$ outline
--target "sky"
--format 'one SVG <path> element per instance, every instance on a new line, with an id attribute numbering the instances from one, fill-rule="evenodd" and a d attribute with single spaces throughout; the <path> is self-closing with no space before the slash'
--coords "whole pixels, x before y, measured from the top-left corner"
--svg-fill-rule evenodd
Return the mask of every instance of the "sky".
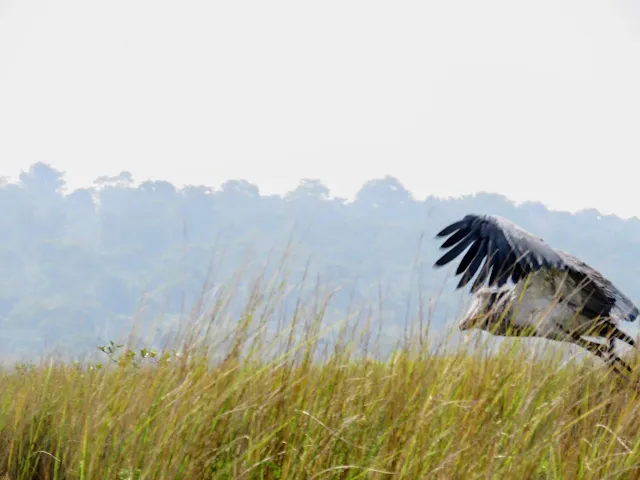
<path id="1" fill-rule="evenodd" d="M 575 210 L 592 207 L 624 217 L 640 214 L 636 170 L 640 156 L 640 7 L 636 0 L 542 0 L 516 3 L 512 0 L 386 1 L 325 0 L 321 2 L 282 1 L 138 0 L 0 0 L 0 175 L 16 178 L 20 171 L 41 160 L 65 172 L 70 188 L 88 185 L 97 177 L 130 170 L 137 180 L 160 179 L 175 183 L 217 185 L 230 178 L 244 178 L 258 185 L 262 193 L 283 193 L 296 187 L 302 178 L 320 178 L 334 195 L 351 198 L 366 181 L 388 175 L 398 178 L 419 200 L 429 195 L 454 196 L 482 191 L 501 193 L 516 201 L 537 200 L 555 209 Z"/>

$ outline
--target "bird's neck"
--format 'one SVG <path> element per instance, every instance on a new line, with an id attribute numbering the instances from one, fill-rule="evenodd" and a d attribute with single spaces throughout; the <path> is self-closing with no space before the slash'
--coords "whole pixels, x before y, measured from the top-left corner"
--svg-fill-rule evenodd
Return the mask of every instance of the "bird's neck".
<path id="1" fill-rule="evenodd" d="M 491 309 L 492 313 L 488 316 L 486 328 L 491 331 L 494 335 L 506 335 L 508 331 L 513 325 L 512 318 L 514 314 L 514 311 L 510 295 L 506 294 L 501 298 L 494 302 Z"/>

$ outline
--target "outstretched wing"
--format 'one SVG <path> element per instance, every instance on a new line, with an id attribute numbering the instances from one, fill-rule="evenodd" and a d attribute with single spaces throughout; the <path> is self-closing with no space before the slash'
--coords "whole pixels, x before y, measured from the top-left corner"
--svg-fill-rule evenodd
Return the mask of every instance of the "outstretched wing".
<path id="1" fill-rule="evenodd" d="M 590 308 L 592 302 L 594 309 L 598 308 L 598 298 L 604 297 L 608 299 L 610 304 L 609 309 L 603 314 L 632 322 L 637 318 L 640 312 L 633 302 L 598 271 L 578 258 L 566 252 L 557 251 L 565 258 L 571 269 L 570 272 L 579 283 L 585 284 L 587 278 L 589 281 L 585 288 L 592 295 L 586 299 L 586 306 Z"/>
<path id="2" fill-rule="evenodd" d="M 446 227 L 438 233 L 437 237 L 451 236 L 440 247 L 451 249 L 435 262 L 435 266 L 440 267 L 446 265 L 460 255 L 466 248 L 470 247 L 462 259 L 456 271 L 456 275 L 463 274 L 457 288 L 463 288 L 480 269 L 479 274 L 471 289 L 474 293 L 488 278 L 488 285 L 501 287 L 511 278 L 514 282 L 518 282 L 531 272 L 542 269 L 566 269 L 566 265 L 561 255 L 554 249 L 540 239 L 507 220 L 497 216 L 468 214 L 462 219 Z"/>
<path id="3" fill-rule="evenodd" d="M 542 270 L 566 271 L 574 284 L 579 285 L 583 299 L 583 313 L 592 317 L 609 315 L 615 313 L 626 320 L 633 321 L 638 315 L 638 310 L 629 299 L 618 290 L 597 271 L 572 255 L 553 248 L 542 240 L 509 221 L 498 216 L 469 214 L 462 219 L 451 224 L 438 233 L 437 237 L 448 237 L 440 247 L 449 250 L 436 261 L 435 266 L 441 267 L 449 263 L 468 249 L 458 265 L 456 275 L 463 275 L 456 288 L 461 288 L 468 284 L 475 274 L 479 273 L 471 288 L 474 293 L 484 284 L 501 287 L 510 279 L 516 284 L 530 273 Z"/>

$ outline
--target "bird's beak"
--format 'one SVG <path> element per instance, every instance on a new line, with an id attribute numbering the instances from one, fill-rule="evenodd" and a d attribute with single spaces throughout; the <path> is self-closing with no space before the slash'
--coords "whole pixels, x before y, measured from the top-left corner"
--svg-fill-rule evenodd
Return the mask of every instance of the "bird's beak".
<path id="1" fill-rule="evenodd" d="M 481 320 L 482 316 L 472 315 L 470 315 L 463 319 L 459 324 L 459 330 L 463 331 L 468 330 L 475 328 L 479 320 Z"/>
<path id="2" fill-rule="evenodd" d="M 465 318 L 459 323 L 459 330 L 462 331 L 468 330 L 470 329 L 472 324 L 473 316 L 469 316 Z"/>

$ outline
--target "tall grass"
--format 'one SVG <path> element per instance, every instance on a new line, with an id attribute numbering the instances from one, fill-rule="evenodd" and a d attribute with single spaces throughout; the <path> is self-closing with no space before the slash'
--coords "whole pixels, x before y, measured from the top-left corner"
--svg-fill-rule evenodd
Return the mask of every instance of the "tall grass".
<path id="1" fill-rule="evenodd" d="M 234 288 L 221 290 L 206 314 L 183 326 L 180 339 L 163 351 L 135 350 L 125 342 L 102 346 L 102 358 L 78 363 L 43 362 L 37 365 L 23 364 L 2 371 L 0 382 L 0 473 L 6 479 L 198 479 L 461 478 L 638 478 L 640 474 L 640 404 L 632 390 L 605 371 L 598 360 L 561 357 L 553 353 L 531 355 L 519 340 L 505 341 L 495 353 L 481 347 L 471 351 L 441 352 L 427 347 L 428 323 L 417 318 L 413 331 L 391 356 L 378 356 L 379 335 L 368 317 L 354 313 L 335 324 L 326 321 L 332 294 L 315 287 L 311 296 L 301 297 L 287 319 L 277 317 L 278 306 L 288 291 L 282 277 L 266 280 L 260 277 L 247 294 L 242 312 L 234 317 L 228 315 Z M 324 340 L 333 331 L 331 343 Z"/>

